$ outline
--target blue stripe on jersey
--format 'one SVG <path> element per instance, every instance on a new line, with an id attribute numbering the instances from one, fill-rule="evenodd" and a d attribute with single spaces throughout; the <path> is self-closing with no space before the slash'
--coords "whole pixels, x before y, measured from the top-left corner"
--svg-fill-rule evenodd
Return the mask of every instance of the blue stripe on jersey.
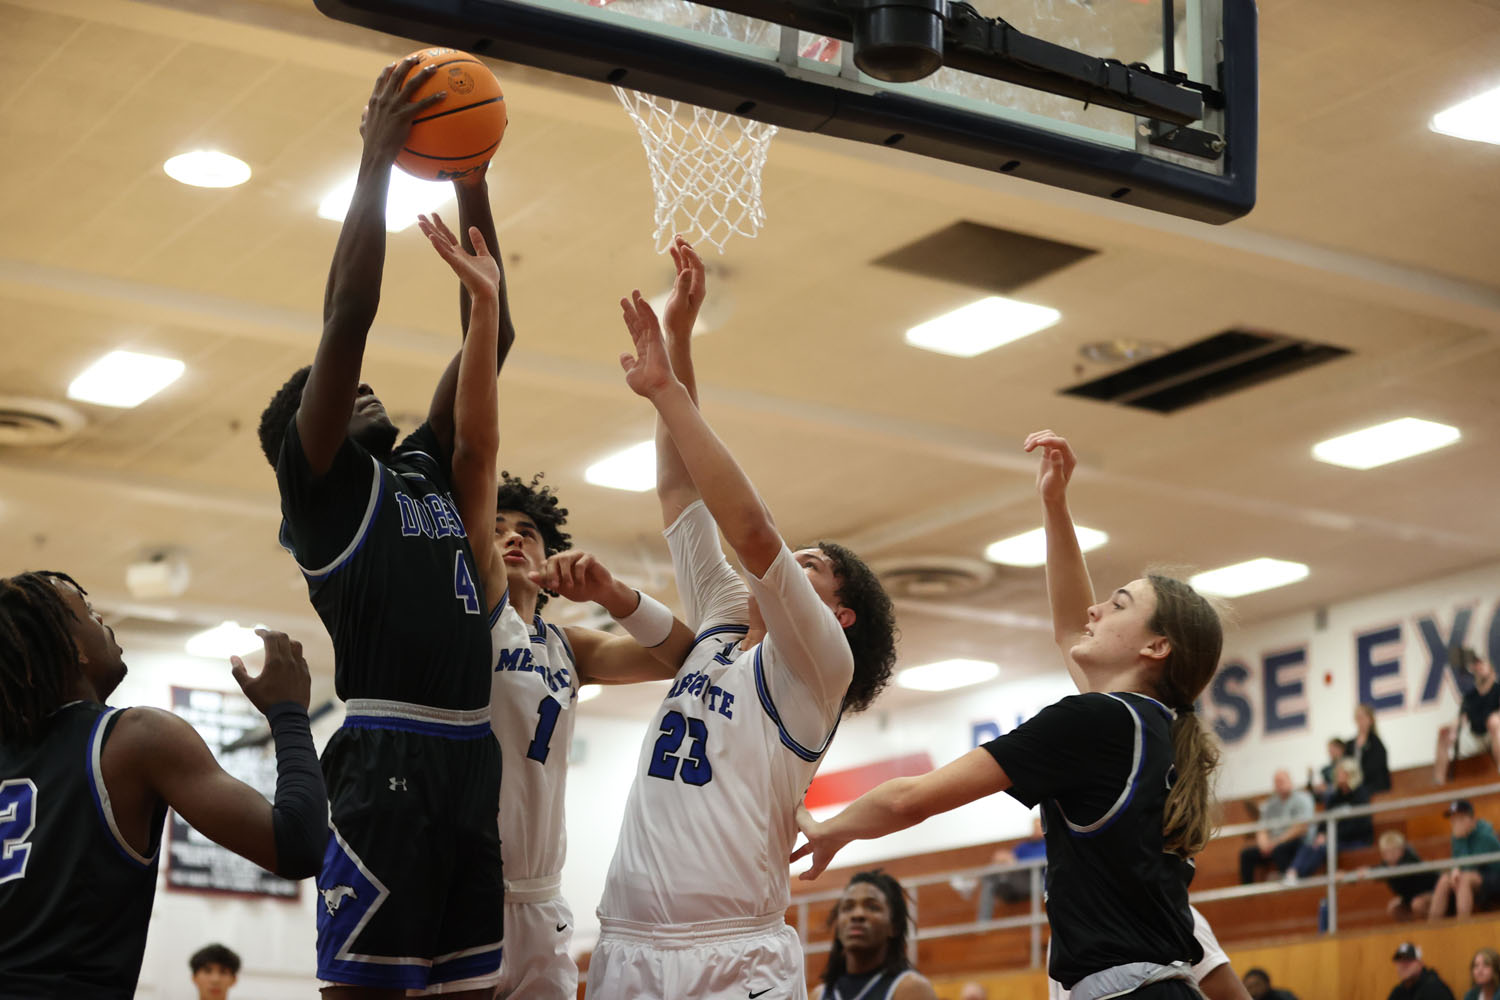
<path id="1" fill-rule="evenodd" d="M 757 691 L 763 708 L 779 730 L 781 742 L 796 755 L 808 762 L 816 762 L 830 745 L 838 727 L 837 721 L 821 746 L 816 751 L 805 747 L 792 737 L 782 722 L 772 700 L 763 675 L 762 646 L 757 644 L 754 655 L 754 673 Z M 839 713 L 841 721 L 842 706 Z"/>
<path id="2" fill-rule="evenodd" d="M 434 471 L 441 472 L 442 466 L 433 456 L 423 451 L 416 449 L 409 449 L 398 453 L 398 458 L 407 458 L 418 457 L 426 459 L 431 465 Z"/>
<path id="3" fill-rule="evenodd" d="M 1142 720 L 1135 707 L 1123 698 L 1111 693 L 1106 695 L 1119 701 L 1131 714 L 1135 729 L 1134 754 L 1129 779 L 1121 795 L 1106 813 L 1093 823 L 1085 826 L 1076 825 L 1063 813 L 1060 803 L 1057 810 L 1063 817 L 1072 835 L 1079 837 L 1092 837 L 1104 832 L 1122 815 L 1132 801 L 1138 787 L 1144 762 L 1144 729 Z"/>
<path id="4" fill-rule="evenodd" d="M 429 984 L 449 983 L 465 979 L 487 976 L 497 972 L 502 964 L 503 946 L 497 945 L 493 947 L 475 951 L 471 954 L 463 954 L 447 960 L 434 960 L 428 979 Z"/>
<path id="5" fill-rule="evenodd" d="M 466 740 L 492 735 L 492 729 L 489 721 L 468 725 L 455 725 L 435 722 L 384 716 L 365 716 L 353 715 L 345 718 L 343 725 L 350 728 L 402 731 L 434 736 L 454 740 Z"/>
<path id="6" fill-rule="evenodd" d="M 495 626 L 504 610 L 508 604 L 508 588 L 503 592 L 500 600 L 489 616 L 489 625 L 492 629 Z"/>
<path id="7" fill-rule="evenodd" d="M 88 785 L 98 818 L 105 829 L 107 838 L 123 858 L 135 868 L 150 868 L 154 860 L 142 858 L 124 843 L 100 795 L 100 790 L 103 786 L 102 767 L 96 770 L 94 760 L 96 748 L 102 739 L 101 728 L 107 720 L 121 710 L 112 708 L 100 713 L 91 729 L 89 738 L 85 745 L 85 770 L 88 777 Z"/>
<path id="8" fill-rule="evenodd" d="M 716 635 L 727 634 L 737 634 L 742 636 L 748 633 L 748 626 L 738 625 L 718 625 L 705 630 L 696 636 L 693 643 L 694 646 L 706 639 Z"/>
<path id="9" fill-rule="evenodd" d="M 569 642 L 561 629 L 556 626 L 549 623 L 546 627 L 550 629 L 560 640 L 573 666 L 576 666 L 577 660 Z"/>
<path id="10" fill-rule="evenodd" d="M 311 579 L 326 579 L 353 559 L 362 547 L 378 517 L 384 499 L 383 478 L 386 469 L 379 461 L 372 458 L 375 467 L 372 485 L 372 498 L 356 536 L 347 548 L 328 566 L 311 571 L 298 564 L 305 576 Z"/>

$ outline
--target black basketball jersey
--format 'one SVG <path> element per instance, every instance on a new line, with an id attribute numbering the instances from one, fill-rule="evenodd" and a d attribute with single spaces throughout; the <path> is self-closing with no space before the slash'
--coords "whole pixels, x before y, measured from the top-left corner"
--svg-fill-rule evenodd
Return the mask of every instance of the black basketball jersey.
<path id="1" fill-rule="evenodd" d="M 487 709 L 490 695 L 490 639 L 482 590 L 474 575 L 471 550 L 452 495 L 449 463 L 428 423 L 418 428 L 383 462 L 346 437 L 326 474 L 315 478 L 308 467 L 294 418 L 289 425 L 276 471 L 284 513 L 280 539 L 304 572 L 312 602 L 334 642 L 336 691 L 341 699 L 376 699 L 458 710 Z"/>
<path id="2" fill-rule="evenodd" d="M 1124 692 L 1083 694 L 1062 699 L 1010 733 L 984 744 L 1013 782 L 1009 793 L 1028 807 L 1042 804 L 1047 853 L 1047 914 L 1053 934 L 1049 976 L 1070 990 L 1078 980 L 1101 970 L 1136 962 L 1196 964 L 1202 957 L 1188 904 L 1188 887 L 1193 871 L 1190 861 L 1163 850 L 1163 810 L 1174 774 L 1170 726 L 1175 713 L 1149 697 Z"/>
<path id="3" fill-rule="evenodd" d="M 150 856 L 139 855 L 119 834 L 100 770 L 101 751 L 122 711 L 91 702 L 74 702 L 60 709 L 50 720 L 41 741 L 29 747 L 0 746 L 0 995 L 10 998 L 132 997 L 140 970 L 155 890 L 164 807 L 153 820 Z"/>
<path id="4" fill-rule="evenodd" d="M 837 978 L 830 990 L 825 990 L 820 1000 L 889 1000 L 898 982 L 912 970 L 892 972 L 885 970 L 878 970 L 870 973 L 854 974 L 847 973 Z"/>

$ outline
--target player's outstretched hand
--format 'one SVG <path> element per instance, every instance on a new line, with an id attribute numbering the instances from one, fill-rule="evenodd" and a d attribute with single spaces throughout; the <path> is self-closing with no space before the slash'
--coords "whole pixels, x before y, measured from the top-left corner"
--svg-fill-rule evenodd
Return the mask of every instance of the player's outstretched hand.
<path id="1" fill-rule="evenodd" d="M 648 399 L 653 398 L 675 382 L 658 320 L 650 305 L 642 296 L 639 290 L 635 290 L 630 297 L 621 299 L 623 317 L 633 342 L 636 354 L 624 353 L 620 354 L 620 363 L 626 374 L 627 384 L 632 391 Z"/>
<path id="2" fill-rule="evenodd" d="M 815 820 L 804 804 L 798 806 L 795 816 L 798 827 L 806 838 L 805 842 L 792 853 L 789 860 L 793 862 L 809 855 L 813 856 L 810 868 L 798 877 L 802 880 L 814 880 L 829 866 L 837 852 L 849 841 L 828 834 L 825 825 Z"/>
<path id="3" fill-rule="evenodd" d="M 706 273 L 702 259 L 687 240 L 678 234 L 668 248 L 676 268 L 676 279 L 665 306 L 662 321 L 666 336 L 675 339 L 690 338 L 706 294 Z"/>
<path id="4" fill-rule="evenodd" d="M 1039 447 L 1044 449 L 1037 477 L 1037 489 L 1044 501 L 1062 501 L 1065 497 L 1067 487 L 1077 463 L 1076 457 L 1068 441 L 1050 429 L 1031 433 L 1026 439 L 1024 449 L 1028 454 Z"/>
<path id="5" fill-rule="evenodd" d="M 411 55 L 396 63 L 388 64 L 378 76 L 362 118 L 360 128 L 367 156 L 386 165 L 393 163 L 407 140 L 414 118 L 446 97 L 447 91 L 440 91 L 414 103 L 411 96 L 435 72 L 436 64 L 429 64 L 406 79 L 407 75 L 420 59 L 417 55 Z"/>
<path id="6" fill-rule="evenodd" d="M 240 656 L 231 656 L 232 674 L 247 698 L 263 715 L 272 705 L 292 701 L 307 709 L 310 699 L 310 672 L 302 653 L 302 644 L 281 632 L 257 628 L 256 633 L 263 641 L 265 652 L 264 664 L 259 675 L 252 678 Z"/>
<path id="7" fill-rule="evenodd" d="M 530 579 L 544 589 L 558 594 L 568 600 L 580 603 L 592 601 L 607 605 L 612 603 L 620 586 L 606 567 L 592 553 L 576 550 L 569 550 L 549 557 L 541 570 L 529 573 Z M 628 595 L 634 601 L 634 592 Z"/>
<path id="8" fill-rule="evenodd" d="M 493 299 L 497 296 L 500 274 L 498 263 L 491 254 L 482 234 L 476 226 L 469 227 L 470 242 L 474 248 L 474 254 L 466 252 L 458 239 L 435 212 L 431 218 L 418 214 L 418 225 L 433 247 L 460 279 L 472 297 Z"/>

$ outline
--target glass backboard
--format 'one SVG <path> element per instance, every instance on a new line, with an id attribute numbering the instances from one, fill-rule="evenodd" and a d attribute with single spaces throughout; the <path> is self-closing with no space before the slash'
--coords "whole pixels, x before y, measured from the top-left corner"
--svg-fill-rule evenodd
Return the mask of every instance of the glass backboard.
<path id="1" fill-rule="evenodd" d="M 1202 101 L 1195 121 L 1169 121 L 946 65 L 914 83 L 890 83 L 868 76 L 855 65 L 853 35 L 837 27 L 844 11 L 835 0 L 723 0 L 718 7 L 675 0 L 316 0 L 318 7 L 333 17 L 423 40 L 609 83 L 790 128 L 898 148 L 1204 221 L 1225 222 L 1253 207 L 1256 134 L 1256 29 L 1254 0 L 987 0 L 944 7 L 949 24 L 960 6 L 984 18 L 1003 18 L 1015 33 L 1077 54 L 1078 76 L 1127 77 L 1125 91 L 1161 86 Z M 950 40 L 944 61 L 960 61 Z"/>

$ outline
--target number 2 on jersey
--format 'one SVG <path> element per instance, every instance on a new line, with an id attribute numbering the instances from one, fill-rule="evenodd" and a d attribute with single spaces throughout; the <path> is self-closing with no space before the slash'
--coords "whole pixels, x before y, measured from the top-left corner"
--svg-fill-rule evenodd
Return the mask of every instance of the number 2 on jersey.
<path id="1" fill-rule="evenodd" d="M 35 827 L 37 789 L 33 781 L 25 777 L 0 782 L 0 883 L 24 877 L 32 846 L 28 840 Z"/>
<path id="2" fill-rule="evenodd" d="M 464 605 L 467 614 L 482 614 L 481 603 L 477 588 L 474 583 L 462 550 L 456 553 L 455 576 L 455 595 Z"/>
<path id="3" fill-rule="evenodd" d="M 648 771 L 648 775 L 670 781 L 679 776 L 686 784 L 701 786 L 712 780 L 712 769 L 707 757 L 707 728 L 703 720 L 686 717 L 674 710 L 664 715 Z M 685 738 L 693 740 L 692 749 L 686 757 L 675 756 Z"/>
<path id="4" fill-rule="evenodd" d="M 545 764 L 550 752 L 550 744 L 561 710 L 561 703 L 550 697 L 544 697 L 538 706 L 539 720 L 532 740 L 527 751 L 527 758 Z"/>

